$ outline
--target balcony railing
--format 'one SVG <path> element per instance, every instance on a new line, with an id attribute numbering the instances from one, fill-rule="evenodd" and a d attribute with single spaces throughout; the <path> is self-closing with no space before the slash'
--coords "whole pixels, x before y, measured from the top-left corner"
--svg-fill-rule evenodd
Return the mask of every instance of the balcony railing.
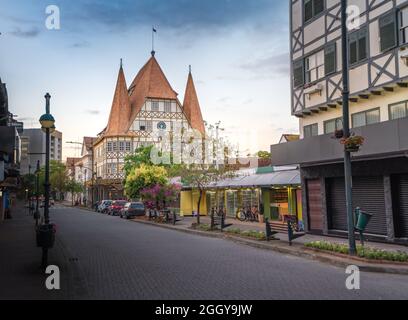
<path id="1" fill-rule="evenodd" d="M 323 135 L 315 137 L 307 138 L 302 140 L 281 144 L 271 146 L 272 160 L 272 165 L 278 166 L 285 165 L 308 164 L 342 161 L 344 148 L 339 141 L 331 137 L 333 135 Z M 352 129 L 355 134 L 363 136 L 366 139 L 364 145 L 358 153 L 353 154 L 353 158 L 358 159 L 368 159 L 381 156 L 403 155 L 408 153 L 408 118 L 389 121 L 358 128 Z"/>

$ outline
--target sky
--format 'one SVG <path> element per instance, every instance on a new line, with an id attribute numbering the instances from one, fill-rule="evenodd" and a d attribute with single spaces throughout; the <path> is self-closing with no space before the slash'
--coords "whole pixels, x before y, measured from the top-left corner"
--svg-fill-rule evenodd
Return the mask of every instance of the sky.
<path id="1" fill-rule="evenodd" d="M 204 119 L 209 123 L 222 122 L 223 135 L 243 153 L 254 153 L 260 150 L 269 150 L 271 144 L 276 144 L 283 133 L 298 133 L 298 121 L 290 114 L 289 45 L 289 17 L 288 0 L 67 0 L 0 0 L 0 77 L 8 86 L 10 111 L 25 123 L 26 128 L 39 127 L 38 119 L 44 111 L 44 96 L 47 91 L 51 94 L 51 111 L 55 118 L 57 129 L 63 132 L 64 144 L 63 157 L 80 155 L 80 150 L 66 141 L 82 142 L 83 136 L 95 136 L 106 127 L 112 102 L 121 57 L 128 86 L 149 58 L 152 47 L 152 25 L 157 29 L 155 44 L 156 57 L 172 86 L 179 94 L 179 100 L 183 101 L 189 65 L 191 65 Z M 60 30 L 50 30 L 46 28 L 46 7 L 55 4 L 60 10 Z"/>

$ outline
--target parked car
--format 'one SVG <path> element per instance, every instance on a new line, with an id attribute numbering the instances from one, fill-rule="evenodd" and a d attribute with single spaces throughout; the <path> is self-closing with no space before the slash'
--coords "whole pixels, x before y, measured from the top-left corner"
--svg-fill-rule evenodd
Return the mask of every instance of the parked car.
<path id="1" fill-rule="evenodd" d="M 134 202 L 130 203 L 127 203 L 120 213 L 120 217 L 123 218 L 129 219 L 140 216 L 144 216 L 145 214 L 145 207 L 143 203 L 139 202 Z"/>
<path id="2" fill-rule="evenodd" d="M 103 200 L 99 206 L 98 208 L 98 212 L 105 214 L 107 214 L 109 208 L 112 203 L 112 201 L 110 200 Z"/>
<path id="3" fill-rule="evenodd" d="M 109 206 L 108 210 L 108 214 L 114 216 L 119 216 L 120 214 L 120 212 L 125 206 L 128 202 L 124 200 L 116 200 L 118 201 L 113 201 L 111 205 Z"/>

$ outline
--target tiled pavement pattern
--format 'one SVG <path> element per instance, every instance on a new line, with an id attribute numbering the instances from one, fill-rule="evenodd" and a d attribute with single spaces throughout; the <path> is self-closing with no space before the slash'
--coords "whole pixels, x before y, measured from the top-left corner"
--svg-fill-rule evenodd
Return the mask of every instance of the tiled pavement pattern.
<path id="1" fill-rule="evenodd" d="M 77 292 L 76 298 L 109 299 L 282 299 L 384 299 L 393 298 L 408 299 L 408 278 L 404 276 L 367 273 L 362 274 L 362 290 L 352 293 L 345 288 L 345 270 L 320 263 L 265 250 L 256 249 L 220 239 L 208 238 L 135 223 L 108 216 L 70 208 L 59 208 L 52 211 L 52 218 L 57 224 L 59 241 L 63 244 L 64 254 L 76 262 L 69 264 L 69 278 L 74 280 L 70 282 L 69 295 Z"/>
<path id="2" fill-rule="evenodd" d="M 45 287 L 46 276 L 40 267 L 41 261 L 41 249 L 36 247 L 35 238 L 35 222 L 32 216 L 28 216 L 28 210 L 20 206 L 12 210 L 12 215 L 13 219 L 7 220 L 0 224 L 0 300 L 7 299 L 59 299 L 67 297 L 68 291 L 54 292 L 48 291 Z M 49 252 L 49 263 L 59 265 L 61 269 L 62 274 L 66 275 L 67 267 L 64 256 L 63 258 L 59 240 L 55 248 Z M 68 287 L 68 278 L 64 275 L 61 280 L 61 286 Z"/>

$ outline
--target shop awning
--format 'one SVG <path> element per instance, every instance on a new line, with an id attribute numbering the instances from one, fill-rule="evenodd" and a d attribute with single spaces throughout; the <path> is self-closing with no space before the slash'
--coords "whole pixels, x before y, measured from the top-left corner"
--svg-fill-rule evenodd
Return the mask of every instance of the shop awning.
<path id="1" fill-rule="evenodd" d="M 210 188 L 239 188 L 262 187 L 275 187 L 296 186 L 300 186 L 301 183 L 300 172 L 299 170 L 288 170 L 286 171 L 279 171 L 271 173 L 265 174 L 256 174 L 238 177 L 221 181 L 210 186 Z"/>

